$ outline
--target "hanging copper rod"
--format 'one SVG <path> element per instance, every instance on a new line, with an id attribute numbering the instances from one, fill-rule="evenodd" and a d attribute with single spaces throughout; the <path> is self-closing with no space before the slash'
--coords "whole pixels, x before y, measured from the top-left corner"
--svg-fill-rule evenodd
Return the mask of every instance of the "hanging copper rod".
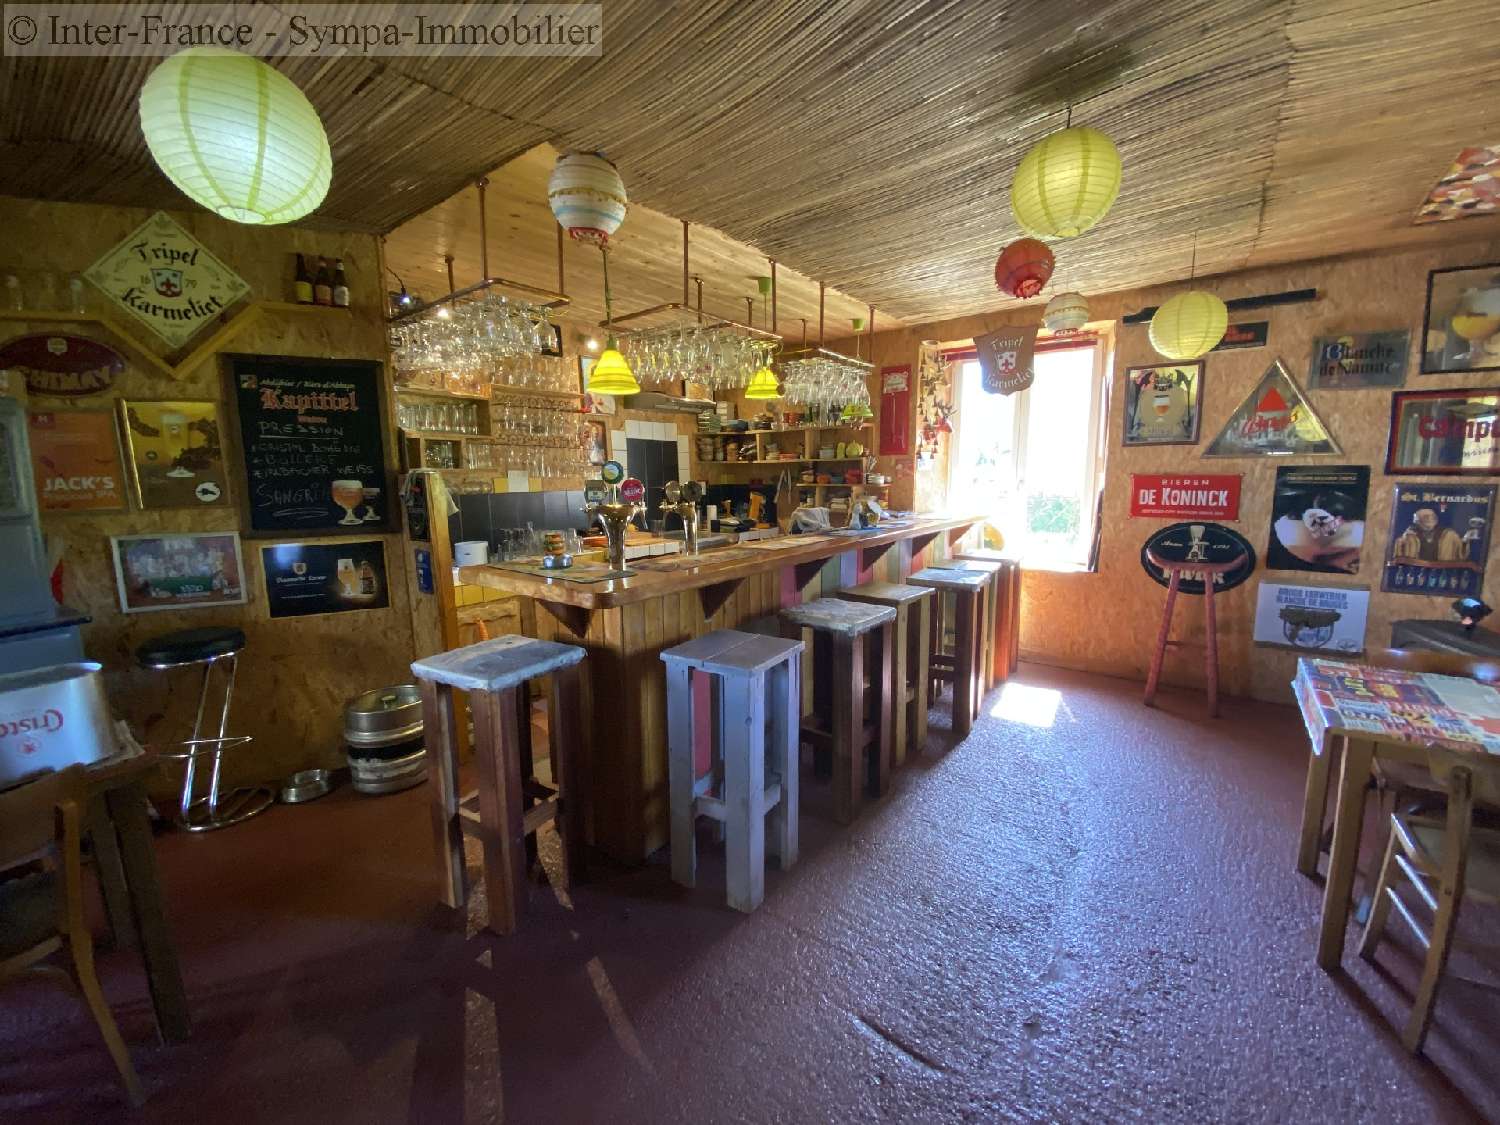
<path id="1" fill-rule="evenodd" d="M 874 358 L 873 349 L 873 340 L 875 329 L 875 307 L 871 304 L 867 306 L 868 319 L 867 317 L 867 334 L 871 350 L 870 358 L 872 362 Z"/>
<path id="2" fill-rule="evenodd" d="M 490 277 L 488 262 L 487 229 L 487 223 L 485 207 L 485 196 L 488 183 L 488 178 L 481 178 L 477 183 L 477 187 L 479 207 L 479 229 L 481 272 L 481 278 L 486 279 Z M 450 276 L 450 293 L 455 288 Z"/>
<path id="3" fill-rule="evenodd" d="M 753 306 L 754 296 L 748 296 L 745 298 L 747 305 L 747 324 L 753 325 Z"/>
<path id="4" fill-rule="evenodd" d="M 559 223 L 556 230 L 558 290 L 565 293 L 566 289 L 565 280 L 564 251 L 564 232 L 562 227 Z"/>
<path id="5" fill-rule="evenodd" d="M 682 221 L 683 239 L 683 305 L 690 304 L 689 291 L 690 266 L 689 261 L 689 223 L 686 219 Z"/>
<path id="6" fill-rule="evenodd" d="M 819 281 L 819 347 L 821 347 L 824 341 L 824 315 L 825 293 L 825 282 Z"/>
<path id="7" fill-rule="evenodd" d="M 449 291 L 452 292 L 455 288 L 454 265 L 454 256 L 448 253 L 444 258 L 449 286 Z"/>
<path id="8" fill-rule="evenodd" d="M 774 259 L 770 259 L 771 293 L 771 328 L 773 332 L 777 330 L 777 264 Z"/>
<path id="9" fill-rule="evenodd" d="M 807 345 L 807 318 L 800 318 L 802 326 L 802 337 L 801 346 L 805 349 Z"/>
<path id="10" fill-rule="evenodd" d="M 695 275 L 693 279 L 696 285 L 696 310 L 698 322 L 702 324 L 703 314 L 703 280 L 700 276 Z"/>

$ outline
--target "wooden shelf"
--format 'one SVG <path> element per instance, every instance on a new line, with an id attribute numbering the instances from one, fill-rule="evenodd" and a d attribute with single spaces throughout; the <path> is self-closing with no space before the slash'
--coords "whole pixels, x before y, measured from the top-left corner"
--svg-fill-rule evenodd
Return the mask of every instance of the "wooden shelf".
<path id="1" fill-rule="evenodd" d="M 771 435 L 812 432 L 834 429 L 870 429 L 870 423 L 845 423 L 811 426 L 787 427 L 779 429 L 751 429 L 743 431 L 731 431 L 727 430 L 695 432 L 694 437 L 721 438 L 748 438 L 763 435 Z"/>

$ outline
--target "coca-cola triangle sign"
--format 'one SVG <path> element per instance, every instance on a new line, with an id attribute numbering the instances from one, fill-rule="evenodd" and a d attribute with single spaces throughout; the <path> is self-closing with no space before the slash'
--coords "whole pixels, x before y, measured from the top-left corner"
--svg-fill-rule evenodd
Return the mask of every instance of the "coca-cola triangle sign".
<path id="1" fill-rule="evenodd" d="M 1258 384 L 1203 452 L 1204 457 L 1245 457 L 1249 456 L 1341 454 L 1341 448 L 1280 359 L 1272 364 Z"/>

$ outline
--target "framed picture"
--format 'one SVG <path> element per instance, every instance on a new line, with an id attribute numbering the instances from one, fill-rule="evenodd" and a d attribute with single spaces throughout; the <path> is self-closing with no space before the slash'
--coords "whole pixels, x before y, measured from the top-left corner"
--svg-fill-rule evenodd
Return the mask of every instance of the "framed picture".
<path id="1" fill-rule="evenodd" d="M 72 411 L 31 411 L 28 428 L 33 475 L 37 487 L 39 509 L 44 512 L 89 512 L 126 510 L 128 505 L 114 413 L 108 410 L 80 410 Z"/>
<path id="2" fill-rule="evenodd" d="M 609 458 L 609 448 L 608 425 L 603 419 L 585 418 L 584 423 L 589 432 L 588 460 L 591 465 L 602 466 Z"/>
<path id="3" fill-rule="evenodd" d="M 1431 374 L 1500 369 L 1500 263 L 1436 270 L 1429 272 L 1426 304 L 1424 316 L 1422 373 Z"/>
<path id="4" fill-rule="evenodd" d="M 210 401 L 147 401 L 122 399 L 119 404 L 127 451 L 127 466 L 136 502 L 142 509 L 215 507 L 229 504 L 218 404 Z"/>
<path id="5" fill-rule="evenodd" d="M 1385 472 L 1391 475 L 1412 474 L 1462 476 L 1500 476 L 1500 390 L 1475 388 L 1443 390 L 1395 392 L 1393 396 Z"/>
<path id="6" fill-rule="evenodd" d="M 1399 387 L 1405 384 L 1411 333 L 1404 329 L 1362 333 L 1346 332 L 1314 338 L 1308 385 L 1311 389 L 1359 389 L 1379 387 Z"/>
<path id="7" fill-rule="evenodd" d="M 1253 637 L 1254 643 L 1307 651 L 1354 655 L 1363 651 L 1370 593 L 1367 589 L 1307 586 L 1262 582 L 1258 588 Z"/>
<path id="8" fill-rule="evenodd" d="M 1204 363 L 1200 360 L 1195 362 L 1132 367 L 1126 371 L 1124 429 L 1123 444 L 1127 446 L 1183 444 L 1196 444 L 1199 439 Z"/>
<path id="9" fill-rule="evenodd" d="M 1278 467 L 1273 497 L 1270 532 L 1265 561 L 1265 569 L 1301 571 L 1350 575 L 1358 573 L 1364 537 L 1370 473 L 1370 466 L 1319 466 L 1283 465 Z"/>
<path id="10" fill-rule="evenodd" d="M 1495 485 L 1470 485 L 1457 482 L 1401 484 L 1394 488 L 1391 532 L 1387 548 L 1382 585 L 1383 591 L 1448 597 L 1481 596 L 1487 562 L 1496 491 Z"/>
<path id="11" fill-rule="evenodd" d="M 113 536 L 110 541 L 121 611 L 134 613 L 241 604 L 247 601 L 239 536 L 233 532 L 196 533 Z"/>
<path id="12" fill-rule="evenodd" d="M 384 608 L 390 603 L 383 541 L 346 541 L 332 544 L 288 543 L 260 548 L 270 618 L 295 617 Z"/>
<path id="13" fill-rule="evenodd" d="M 583 396 L 583 412 L 611 415 L 617 412 L 617 404 L 614 396 L 606 395 L 591 395 L 587 389 L 590 373 L 597 360 L 596 356 L 580 355 L 578 359 L 580 378 L 580 391 Z"/>
<path id="14" fill-rule="evenodd" d="M 1260 381 L 1203 451 L 1203 457 L 1236 457 L 1338 454 L 1341 448 L 1283 363 L 1278 358 L 1270 366 Z"/>

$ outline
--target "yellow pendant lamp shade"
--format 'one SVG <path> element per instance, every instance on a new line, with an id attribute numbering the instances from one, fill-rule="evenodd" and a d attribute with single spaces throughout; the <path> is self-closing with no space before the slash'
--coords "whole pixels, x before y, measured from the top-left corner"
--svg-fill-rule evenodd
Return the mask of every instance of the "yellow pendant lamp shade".
<path id="1" fill-rule="evenodd" d="M 1107 212 L 1117 197 L 1121 179 L 1121 159 L 1111 139 L 1103 133 L 1090 127 L 1073 127 L 1054 133 L 1037 143 L 1023 158 L 1011 186 L 1011 202 L 1015 219 L 1029 235 L 1039 238 L 1059 238 L 1077 236 L 1095 225 Z"/>
<path id="2" fill-rule="evenodd" d="M 610 341 L 608 346 L 590 370 L 587 391 L 592 394 L 623 396 L 639 393 L 641 388 L 626 360 L 615 346 L 614 341 Z"/>
<path id="3" fill-rule="evenodd" d="M 325 131 L 312 105 L 290 79 L 258 59 L 223 47 L 192 47 L 170 57 L 151 72 L 140 93 L 140 124 L 153 157 L 163 172 L 183 193 L 227 220 L 249 224 L 281 224 L 306 216 L 324 200 L 331 179 L 331 155 Z"/>
<path id="4" fill-rule="evenodd" d="M 781 393 L 774 373 L 767 367 L 763 366 L 756 371 L 747 385 L 744 392 L 744 398 L 754 400 L 772 400 L 781 398 Z"/>
<path id="5" fill-rule="evenodd" d="M 1156 351 L 1165 358 L 1175 360 L 1191 360 L 1203 356 L 1221 341 L 1227 328 L 1228 311 L 1223 301 L 1213 294 L 1195 290 L 1172 297 L 1160 306 L 1150 322 L 1149 338 Z"/>

